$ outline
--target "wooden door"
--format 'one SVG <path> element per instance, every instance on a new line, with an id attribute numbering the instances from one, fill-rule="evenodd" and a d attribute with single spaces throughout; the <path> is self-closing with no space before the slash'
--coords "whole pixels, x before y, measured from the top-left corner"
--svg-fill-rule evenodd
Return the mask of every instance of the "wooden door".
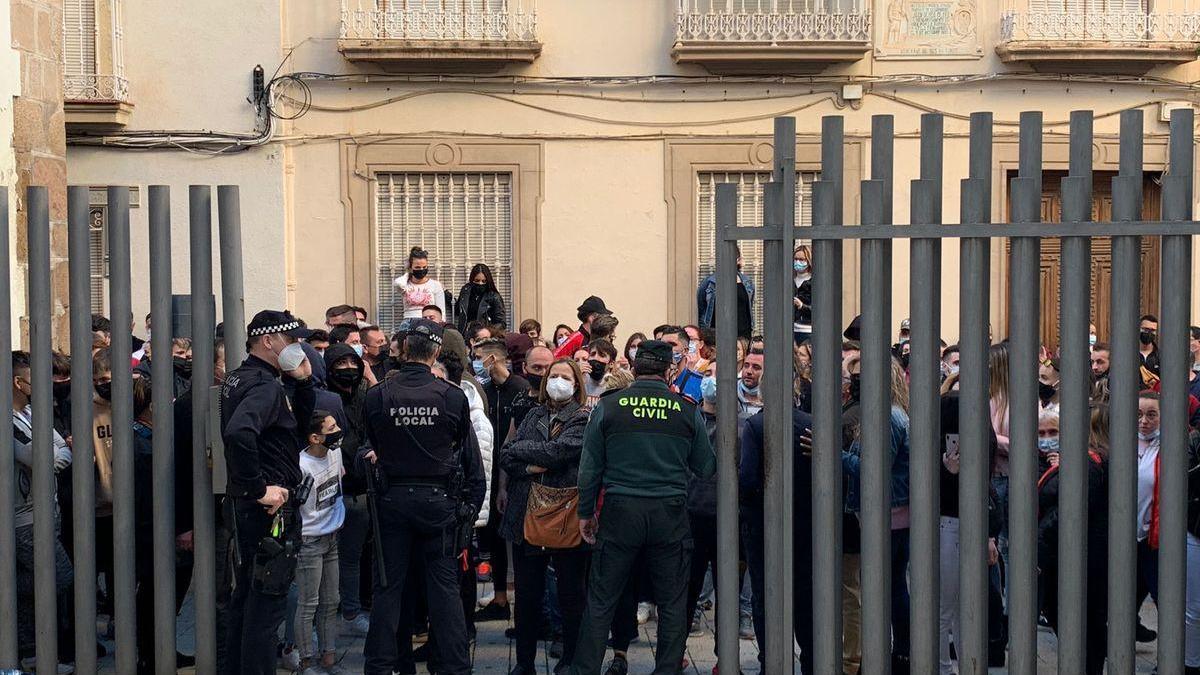
<path id="1" fill-rule="evenodd" d="M 1059 343 L 1059 297 L 1061 273 L 1061 238 L 1044 238 L 1041 244 L 1040 284 L 1041 292 L 1040 334 L 1043 344 L 1056 351 Z M 1111 283 L 1112 261 L 1111 239 L 1107 237 L 1092 238 L 1091 261 L 1091 317 L 1097 328 L 1098 340 L 1109 340 L 1112 290 Z M 1160 237 L 1142 237 L 1141 313 L 1158 314 L 1159 299 Z M 1043 173 L 1043 192 L 1041 204 L 1042 222 L 1061 222 L 1061 180 L 1067 173 L 1059 171 L 1048 171 Z M 1095 172 L 1093 180 L 1093 204 L 1092 217 L 1094 221 L 1106 221 L 1112 218 L 1111 181 L 1115 172 Z M 1148 174 L 1143 189 L 1143 219 L 1152 220 L 1160 218 L 1161 188 Z M 1009 321 L 1022 320 L 1026 313 L 1010 304 L 1008 308 Z M 1011 248 L 1006 241 L 1006 253 L 1011 254 Z"/>

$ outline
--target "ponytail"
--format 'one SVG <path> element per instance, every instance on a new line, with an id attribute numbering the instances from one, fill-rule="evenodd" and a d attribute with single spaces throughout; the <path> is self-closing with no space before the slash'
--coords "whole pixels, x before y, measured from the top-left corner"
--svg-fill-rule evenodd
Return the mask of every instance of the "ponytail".
<path id="1" fill-rule="evenodd" d="M 428 253 L 418 245 L 411 248 L 408 258 L 407 264 L 410 271 L 414 262 L 416 259 L 428 259 Z"/>

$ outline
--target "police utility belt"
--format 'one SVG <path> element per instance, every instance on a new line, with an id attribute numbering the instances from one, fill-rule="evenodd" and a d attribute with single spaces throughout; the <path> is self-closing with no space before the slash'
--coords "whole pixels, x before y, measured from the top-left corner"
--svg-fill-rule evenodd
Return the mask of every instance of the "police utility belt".
<path id="1" fill-rule="evenodd" d="M 300 533 L 302 525 L 297 513 L 299 506 L 306 502 L 313 486 L 313 477 L 306 474 L 300 485 L 290 492 L 288 500 L 274 515 L 268 530 L 255 546 L 251 581 L 252 589 L 265 595 L 282 596 L 287 594 L 294 579 L 301 540 Z"/>

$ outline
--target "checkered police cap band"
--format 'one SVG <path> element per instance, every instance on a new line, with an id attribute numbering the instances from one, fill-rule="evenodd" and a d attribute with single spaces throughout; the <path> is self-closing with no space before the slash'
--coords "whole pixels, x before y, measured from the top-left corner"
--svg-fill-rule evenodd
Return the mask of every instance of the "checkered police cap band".
<path id="1" fill-rule="evenodd" d="M 259 327 L 249 331 L 249 337 L 255 337 L 269 334 L 280 333 L 301 328 L 299 321 L 293 321 L 288 323 Z"/>

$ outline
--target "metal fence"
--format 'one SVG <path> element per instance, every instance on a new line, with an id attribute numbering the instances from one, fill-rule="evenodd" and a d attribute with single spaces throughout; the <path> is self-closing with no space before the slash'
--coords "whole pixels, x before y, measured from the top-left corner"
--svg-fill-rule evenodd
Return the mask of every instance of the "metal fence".
<path id="1" fill-rule="evenodd" d="M 133 382 L 129 367 L 116 367 L 112 373 L 112 412 L 114 503 L 114 579 L 105 579 L 114 602 L 116 673 L 133 675 L 137 668 L 137 630 L 135 589 L 139 583 L 153 583 L 156 673 L 176 673 L 176 653 L 175 520 L 176 499 L 193 499 L 195 557 L 193 579 L 197 673 L 216 672 L 216 581 L 214 501 L 209 456 L 209 395 L 192 397 L 192 495 L 175 495 L 174 411 L 170 329 L 153 331 L 152 391 L 153 409 L 153 580 L 136 578 L 134 521 Z M 25 197 L 28 233 L 28 300 L 32 383 L 33 459 L 31 493 L 34 509 L 34 580 L 37 674 L 53 674 L 58 660 L 55 547 L 57 510 L 53 450 L 50 220 L 47 188 L 30 186 Z M 87 187 L 69 187 L 68 192 L 68 248 L 73 446 L 73 465 L 90 469 L 94 462 L 93 427 L 91 284 Z M 96 673 L 96 582 L 95 481 L 92 470 L 73 471 L 74 610 L 76 673 Z M 212 305 L 212 207 L 210 186 L 189 187 L 191 292 L 194 383 L 213 383 L 215 310 Z M 0 669 L 18 668 L 15 530 L 11 510 L 16 491 L 11 424 L 0 424 L 0 568 Z M 236 186 L 218 186 L 218 202 L 226 357 L 235 364 L 245 358 L 239 192 Z M 111 350 L 115 354 L 132 354 L 130 331 L 126 330 L 131 311 L 129 188 L 108 187 L 109 306 L 113 322 Z M 136 254 L 149 256 L 151 311 L 158 326 L 170 326 L 171 296 L 170 187 L 149 186 L 149 248 Z M 7 189 L 0 192 L 0 284 L 0 378 L 11 383 L 11 319 Z M 11 409 L 12 389 L 0 386 L 0 409 Z"/>
<path id="2" fill-rule="evenodd" d="M 942 224 L 943 118 L 929 113 L 921 121 L 920 179 L 912 180 L 910 225 L 893 225 L 893 119 L 873 117 L 871 179 L 862 181 L 860 226 L 843 227 L 843 118 L 823 118 L 821 179 L 814 185 L 813 227 L 794 228 L 795 120 L 776 119 L 774 177 L 767 187 L 762 228 L 738 228 L 735 185 L 717 186 L 719 508 L 718 627 L 721 672 L 737 671 L 737 541 L 735 245 L 742 239 L 764 241 L 766 373 L 792 373 L 792 246 L 797 238 L 813 239 L 815 252 L 812 511 L 813 607 L 816 673 L 837 673 L 842 669 L 842 296 L 843 242 L 861 240 L 862 671 L 889 673 L 892 643 L 890 596 L 890 564 L 890 318 L 892 240 L 911 239 L 910 476 L 912 673 L 937 673 L 939 645 L 940 378 L 938 374 L 942 241 L 957 238 L 961 247 L 960 312 L 960 556 L 962 637 L 956 646 L 960 673 L 987 673 L 989 435 L 988 346 L 990 238 L 1012 239 L 1011 302 L 1023 316 L 1039 317 L 1039 246 L 1042 237 L 1063 237 L 1060 316 L 1062 340 L 1058 673 L 1084 673 L 1088 556 L 1108 556 L 1107 660 L 1110 674 L 1135 671 L 1137 466 L 1138 328 L 1141 236 L 1162 236 L 1160 349 L 1162 372 L 1158 673 L 1182 674 L 1183 667 L 1191 238 L 1200 228 L 1192 219 L 1193 111 L 1175 110 L 1170 121 L 1169 172 L 1163 178 L 1162 222 L 1142 221 L 1143 115 L 1127 110 L 1120 118 L 1120 171 L 1113 184 L 1113 222 L 1091 222 L 1093 114 L 1084 110 L 1070 115 L 1070 174 L 1063 182 L 1063 222 L 1041 224 L 1042 114 L 1021 114 L 1018 177 L 1012 181 L 1012 223 L 991 223 L 992 116 L 981 112 L 970 117 L 969 176 L 962 180 L 959 224 Z M 1037 443 L 1039 334 L 1037 321 L 1011 321 L 1008 617 L 1010 622 L 1009 673 L 1037 673 Z M 764 379 L 766 451 L 765 495 L 767 645 L 792 645 L 793 547 L 810 544 L 791 540 L 793 508 L 791 378 Z M 1108 551 L 1086 550 L 1089 395 L 1090 238 L 1113 236 Z M 792 673 L 792 649 L 767 650 L 767 673 Z"/>

